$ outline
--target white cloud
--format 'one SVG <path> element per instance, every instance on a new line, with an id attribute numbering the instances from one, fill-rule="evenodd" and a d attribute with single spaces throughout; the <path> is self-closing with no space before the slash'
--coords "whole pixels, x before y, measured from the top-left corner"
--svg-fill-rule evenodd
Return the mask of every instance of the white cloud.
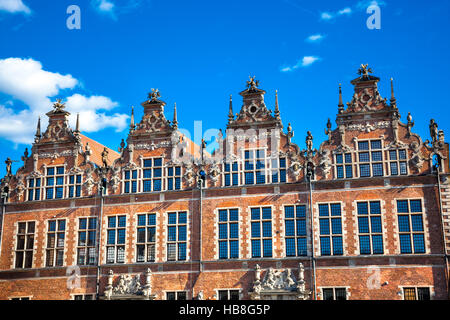
<path id="1" fill-rule="evenodd" d="M 8 101 L 0 106 L 0 137 L 16 143 L 28 144 L 33 141 L 37 120 L 41 116 L 42 130 L 45 130 L 47 123 L 46 113 L 50 110 L 55 96 L 63 94 L 62 90 L 70 90 L 76 88 L 79 83 L 74 77 L 44 70 L 41 63 L 32 59 L 9 58 L 0 60 L 0 92 L 13 98 L 14 102 Z M 89 132 L 98 131 L 111 126 L 119 132 L 125 128 L 128 115 L 116 113 L 108 116 L 104 111 L 108 111 L 118 106 L 118 102 L 113 102 L 110 98 L 99 96 L 86 97 L 80 94 L 74 94 L 67 99 L 67 110 L 72 113 L 70 120 L 72 128 L 75 124 L 76 113 L 80 112 L 80 129 Z M 24 102 L 20 107 L 18 101 Z"/>
<path id="2" fill-rule="evenodd" d="M 295 70 L 299 68 L 302 68 L 307 67 L 311 65 L 317 61 L 320 60 L 320 57 L 312 56 L 304 56 L 302 59 L 297 62 L 298 63 L 293 66 L 289 66 L 283 67 L 279 70 L 282 72 L 290 72 Z"/>
<path id="3" fill-rule="evenodd" d="M 384 6 L 386 5 L 385 1 L 381 0 L 361 0 L 363 1 L 359 1 L 356 5 L 356 8 L 360 10 L 364 10 L 365 11 L 368 7 L 373 6 L 380 6 L 378 7 Z"/>
<path id="4" fill-rule="evenodd" d="M 22 1 L 23 0 L 0 0 L 0 11 L 6 11 L 10 13 L 18 13 L 31 14 L 31 12 L 30 8 L 25 5 Z"/>
<path id="5" fill-rule="evenodd" d="M 334 18 L 334 15 L 328 12 L 325 12 L 321 13 L 321 19 L 324 20 L 330 20 Z"/>
<path id="6" fill-rule="evenodd" d="M 350 7 L 346 7 L 348 8 L 345 8 L 339 11 L 338 12 L 339 15 L 347 14 L 351 14 L 352 13 L 352 9 Z"/>
<path id="7" fill-rule="evenodd" d="M 335 13 L 331 12 L 322 12 L 320 16 L 320 20 L 328 21 L 333 20 L 333 19 L 338 17 L 339 16 L 347 15 L 351 15 L 353 12 L 351 8 L 349 7 L 347 7 L 340 10 Z"/>
<path id="8" fill-rule="evenodd" d="M 323 40 L 324 36 L 320 34 L 314 34 L 316 35 L 312 35 L 307 38 L 306 41 L 311 42 L 321 42 L 319 41 Z"/>
<path id="9" fill-rule="evenodd" d="M 114 3 L 110 2 L 107 0 L 99 0 L 101 1 L 97 1 L 98 8 L 100 11 L 109 12 L 113 11 L 114 7 L 115 7 Z"/>
<path id="10" fill-rule="evenodd" d="M 94 9 L 100 13 L 108 16 L 114 20 L 117 20 L 119 15 L 128 13 L 136 9 L 141 6 L 145 3 L 149 3 L 151 0 L 117 0 L 113 2 L 112 0 L 91 0 L 91 4 L 94 8 Z"/>

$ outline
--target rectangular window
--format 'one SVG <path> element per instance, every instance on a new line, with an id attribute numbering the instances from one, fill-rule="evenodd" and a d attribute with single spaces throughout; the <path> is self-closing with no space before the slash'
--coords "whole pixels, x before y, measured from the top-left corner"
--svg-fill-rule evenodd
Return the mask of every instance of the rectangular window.
<path id="1" fill-rule="evenodd" d="M 137 238 L 137 246 L 136 244 L 137 255 L 136 262 L 154 262 L 155 260 L 156 231 L 156 213 L 151 213 L 149 214 L 144 214 L 138 215 Z"/>
<path id="2" fill-rule="evenodd" d="M 330 255 L 343 255 L 343 244 L 341 210 L 341 204 L 319 204 L 319 221 L 320 241 L 321 255 L 325 256 Z"/>
<path id="3" fill-rule="evenodd" d="M 423 221 L 422 200 L 397 200 L 397 207 L 400 243 L 400 252 L 403 254 L 420 254 L 425 253 L 425 237 Z"/>
<path id="4" fill-rule="evenodd" d="M 372 177 L 384 176 L 383 153 L 381 140 L 372 140 L 370 141 L 359 141 L 358 144 L 359 173 L 360 177 Z"/>
<path id="5" fill-rule="evenodd" d="M 271 159 L 271 175 L 272 183 L 286 183 L 287 179 L 287 177 L 286 158 L 274 158 L 276 159 Z"/>
<path id="6" fill-rule="evenodd" d="M 78 294 L 73 296 L 73 300 L 94 300 L 95 298 L 95 294 Z"/>
<path id="7" fill-rule="evenodd" d="M 182 261 L 186 260 L 187 250 L 187 212 L 184 211 L 180 212 L 168 212 L 167 231 L 167 261 Z"/>
<path id="8" fill-rule="evenodd" d="M 166 292 L 166 300 L 187 300 L 187 295 L 186 291 L 174 291 L 170 292 Z"/>
<path id="9" fill-rule="evenodd" d="M 430 289 L 429 287 L 410 287 L 408 288 L 403 288 L 403 294 L 404 300 L 431 300 Z"/>
<path id="10" fill-rule="evenodd" d="M 239 300 L 239 290 L 218 290 L 218 300 Z"/>
<path id="11" fill-rule="evenodd" d="M 267 257 L 272 257 L 272 207 L 262 207 L 260 208 L 251 208 L 251 236 L 252 258 Z"/>
<path id="12" fill-rule="evenodd" d="M 92 265 L 96 264 L 97 254 L 96 244 L 97 242 L 96 236 L 97 224 L 97 218 L 93 217 L 89 218 L 80 218 L 79 221 L 78 242 L 77 247 L 77 265 Z"/>
<path id="13" fill-rule="evenodd" d="M 347 300 L 347 289 L 345 288 L 323 288 L 322 291 L 323 300 Z"/>
<path id="14" fill-rule="evenodd" d="M 218 225 L 219 235 L 218 239 L 219 251 L 219 259 L 239 258 L 239 213 L 238 209 L 219 209 Z"/>
<path id="15" fill-rule="evenodd" d="M 67 185 L 68 192 L 67 194 L 68 198 L 81 197 L 82 181 L 82 175 L 80 174 L 76 174 L 74 175 L 69 175 L 68 186 Z"/>
<path id="16" fill-rule="evenodd" d="M 345 154 L 336 154 L 335 156 L 336 170 L 336 178 L 339 179 L 344 179 L 344 178 L 348 179 L 353 178 L 352 156 L 351 152 Z"/>
<path id="17" fill-rule="evenodd" d="M 360 255 L 379 254 L 383 254 L 383 237 L 382 230 L 381 207 L 380 201 L 371 201 L 369 202 L 358 202 L 357 204 L 359 237 L 360 247 Z"/>
<path id="18" fill-rule="evenodd" d="M 239 180 L 239 163 L 235 161 L 236 162 L 228 163 L 224 163 L 224 186 L 234 186 L 239 185 L 240 181 Z"/>
<path id="19" fill-rule="evenodd" d="M 63 266 L 64 262 L 64 252 L 65 238 L 66 222 L 64 218 L 59 220 L 49 220 L 48 223 L 47 238 L 46 261 L 46 267 Z"/>
<path id="20" fill-rule="evenodd" d="M 108 217 L 107 234 L 106 259 L 106 263 L 125 263 L 125 251 L 126 229 L 126 215 L 120 215 L 118 216 L 112 216 Z"/>
<path id="21" fill-rule="evenodd" d="M 143 192 L 161 191 L 163 187 L 162 185 L 163 177 L 163 158 L 152 158 L 148 159 L 143 159 Z M 171 178 L 171 186 L 173 188 L 168 190 L 173 190 L 178 182 L 181 189 L 181 167 L 170 167 Z"/>
<path id="22" fill-rule="evenodd" d="M 390 150 L 389 153 L 389 157 L 390 163 L 389 161 L 390 174 L 393 176 L 403 175 L 407 175 L 408 174 L 407 169 L 407 151 L 404 149 L 401 149 L 397 150 Z"/>
<path id="23" fill-rule="evenodd" d="M 44 178 L 45 184 L 45 189 L 46 199 L 62 199 L 64 196 L 64 166 L 58 167 L 51 167 L 47 168 L 47 174 L 45 180 Z"/>
<path id="24" fill-rule="evenodd" d="M 181 181 L 182 173 L 181 175 L 182 170 L 180 166 L 175 166 L 177 167 L 168 167 L 167 170 L 167 190 L 180 190 L 181 188 Z"/>
<path id="25" fill-rule="evenodd" d="M 35 231 L 35 221 L 30 221 L 28 222 L 19 222 L 18 224 L 17 241 L 15 255 L 15 268 L 32 268 L 33 256 L 34 243 Z"/>
<path id="26" fill-rule="evenodd" d="M 266 163 L 265 152 L 264 148 L 259 150 L 244 150 L 244 170 L 245 184 L 266 184 Z"/>
<path id="27" fill-rule="evenodd" d="M 298 205 L 296 206 L 285 206 L 285 237 L 286 255 L 287 257 L 294 256 L 307 256 L 307 246 L 306 223 L 306 205 Z"/>
<path id="28" fill-rule="evenodd" d="M 28 190 L 27 194 L 28 198 L 27 200 L 30 201 L 34 201 L 41 200 L 41 178 L 32 178 L 28 179 Z"/>
<path id="29" fill-rule="evenodd" d="M 138 191 L 138 171 L 139 170 L 136 169 L 132 170 L 125 170 L 123 173 L 123 177 L 124 193 L 137 193 Z M 144 187 L 145 185 L 145 179 L 144 181 Z"/>

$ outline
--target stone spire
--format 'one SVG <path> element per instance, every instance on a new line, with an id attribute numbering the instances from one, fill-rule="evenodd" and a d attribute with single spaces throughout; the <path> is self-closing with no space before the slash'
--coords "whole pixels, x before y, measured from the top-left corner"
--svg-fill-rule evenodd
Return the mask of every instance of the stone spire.
<path id="1" fill-rule="evenodd" d="M 77 113 L 76 123 L 76 127 L 74 133 L 78 133 L 80 132 L 79 127 L 79 113 Z"/>
<path id="2" fill-rule="evenodd" d="M 234 119 L 233 111 L 232 102 L 232 95 L 230 95 L 229 110 L 228 119 L 229 117 L 229 122 L 232 122 Z"/>
<path id="3" fill-rule="evenodd" d="M 278 92 L 276 89 L 275 96 L 275 106 L 274 115 L 277 120 L 281 119 L 280 118 L 280 114 L 278 102 Z"/>
<path id="4" fill-rule="evenodd" d="M 175 131 L 178 127 L 177 114 L 176 102 L 174 105 L 174 112 L 172 126 L 174 130 L 175 128 Z"/>
<path id="5" fill-rule="evenodd" d="M 396 99 L 394 93 L 394 91 L 393 78 L 389 79 L 391 80 L 391 96 L 390 103 L 391 101 L 391 106 L 395 108 L 396 106 Z"/>
<path id="6" fill-rule="evenodd" d="M 132 110 L 130 120 L 130 131 L 134 131 L 135 127 L 134 114 L 134 106 L 132 106 Z"/>
<path id="7" fill-rule="evenodd" d="M 342 97 L 342 93 L 341 84 L 339 84 L 339 97 L 338 112 L 341 113 L 344 111 L 344 106 Z"/>
<path id="8" fill-rule="evenodd" d="M 35 142 L 37 142 L 41 137 L 41 123 L 40 118 L 39 116 L 38 120 L 36 132 L 35 137 Z"/>

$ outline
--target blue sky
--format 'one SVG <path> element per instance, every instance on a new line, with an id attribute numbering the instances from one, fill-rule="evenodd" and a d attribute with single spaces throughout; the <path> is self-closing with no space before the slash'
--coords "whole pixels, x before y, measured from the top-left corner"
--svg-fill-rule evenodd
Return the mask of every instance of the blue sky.
<path id="1" fill-rule="evenodd" d="M 449 28 L 450 4 L 448 0 L 432 1 L 377 0 L 381 11 L 381 29 L 367 29 L 366 22 L 370 15 L 365 11 L 372 1 L 314 1 L 292 0 L 277 1 L 253 0 L 246 1 L 70 0 L 0 0 L 0 176 L 5 173 L 4 160 L 8 157 L 18 161 L 26 146 L 30 149 L 38 116 L 46 118 L 45 112 L 51 109 L 50 101 L 60 98 L 67 99 L 69 112 L 80 112 L 83 133 L 116 150 L 122 138 L 126 138 L 131 105 L 135 106 L 137 120 L 143 113 L 140 105 L 152 88 L 158 88 L 167 104 L 166 117 L 172 120 L 173 104 L 177 103 L 179 127 L 193 132 L 194 121 L 202 120 L 202 130 L 226 127 L 229 95 L 233 94 L 234 112 L 239 112 L 242 100 L 238 93 L 244 89 L 249 75 L 255 75 L 266 94 L 266 104 L 273 110 L 275 90 L 278 90 L 281 115 L 285 128 L 290 121 L 295 133 L 294 141 L 303 147 L 307 129 L 312 132 L 316 148 L 325 138 L 324 130 L 328 117 L 334 124 L 338 100 L 338 84 L 342 82 L 344 101 L 352 100 L 353 88 L 349 82 L 357 76 L 356 71 L 361 63 L 368 63 L 381 80 L 379 86 L 382 97 L 390 96 L 389 78 L 394 77 L 396 95 L 403 122 L 409 110 L 415 121 L 414 131 L 427 140 L 429 136 L 428 125 L 430 118 L 435 118 L 441 130 L 450 128 L 450 113 L 447 101 L 449 82 Z M 68 5 L 79 5 L 81 12 L 81 30 L 69 30 L 66 25 Z M 17 161 L 12 168 L 17 169 L 22 163 Z"/>

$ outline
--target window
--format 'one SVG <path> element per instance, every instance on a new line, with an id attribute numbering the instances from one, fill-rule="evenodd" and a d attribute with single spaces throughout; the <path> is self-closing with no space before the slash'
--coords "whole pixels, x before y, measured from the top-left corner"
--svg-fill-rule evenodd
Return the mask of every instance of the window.
<path id="1" fill-rule="evenodd" d="M 73 300 L 94 300 L 95 298 L 95 294 L 78 294 L 80 295 L 75 295 L 73 296 Z"/>
<path id="2" fill-rule="evenodd" d="M 397 207 L 400 243 L 400 252 L 403 254 L 410 254 L 414 253 L 416 254 L 425 253 L 425 239 L 423 222 L 422 205 L 421 200 L 397 200 Z"/>
<path id="3" fill-rule="evenodd" d="M 143 192 L 160 191 L 162 190 L 163 161 L 162 158 L 153 158 L 149 159 L 143 159 Z M 175 176 L 181 177 L 181 166 L 179 170 L 179 175 L 172 167 L 172 174 L 171 179 L 173 185 L 176 179 L 174 180 Z"/>
<path id="4" fill-rule="evenodd" d="M 320 238 L 320 243 L 321 255 L 325 256 L 328 255 L 343 255 L 343 244 L 342 229 L 341 208 L 341 204 L 319 204 L 319 216 Z"/>
<path id="5" fill-rule="evenodd" d="M 265 207 L 261 208 L 251 208 L 251 236 L 252 258 L 267 257 L 272 257 L 272 211 L 271 207 Z"/>
<path id="6" fill-rule="evenodd" d="M 351 152 L 345 154 L 336 154 L 335 156 L 336 170 L 336 178 L 339 179 L 346 179 L 353 178 L 352 156 Z"/>
<path id="7" fill-rule="evenodd" d="M 373 254 L 383 254 L 384 250 L 383 249 L 382 223 L 381 216 L 381 205 L 379 201 L 373 201 L 369 202 L 357 202 L 358 220 L 359 239 L 360 247 L 360 254 L 364 255 Z"/>
<path id="8" fill-rule="evenodd" d="M 417 287 L 412 287 L 408 288 L 403 288 L 403 294 L 404 300 L 430 300 L 430 288 L 428 287 L 421 287 L 423 288 Z"/>
<path id="9" fill-rule="evenodd" d="M 265 150 L 261 149 L 262 150 L 244 150 L 244 178 L 245 184 L 249 185 L 254 184 L 266 184 L 266 177 L 265 170 L 266 166 L 265 159 Z"/>
<path id="10" fill-rule="evenodd" d="M 45 170 L 47 170 L 47 175 L 45 179 L 45 190 L 46 194 L 45 199 L 62 199 L 64 196 L 64 166 L 60 166 L 58 167 L 49 167 Z"/>
<path id="11" fill-rule="evenodd" d="M 136 169 L 134 170 L 125 170 L 124 173 L 124 193 L 134 193 L 138 192 L 137 186 L 138 184 L 138 170 Z"/>
<path id="12" fill-rule="evenodd" d="M 347 289 L 345 288 L 323 288 L 322 290 L 323 300 L 347 300 Z"/>
<path id="13" fill-rule="evenodd" d="M 224 163 L 224 185 L 227 186 L 235 185 L 239 185 L 239 163 L 237 162 L 232 162 L 231 164 L 229 163 Z"/>
<path id="14" fill-rule="evenodd" d="M 187 212 L 168 212 L 167 239 L 167 261 L 175 261 L 177 260 L 182 261 L 186 260 L 187 250 Z"/>
<path id="15" fill-rule="evenodd" d="M 106 259 L 106 263 L 125 263 L 125 249 L 126 227 L 126 215 L 121 215 L 119 216 L 112 216 L 108 217 L 107 236 Z"/>
<path id="16" fill-rule="evenodd" d="M 239 258 L 239 213 L 238 209 L 220 209 L 219 212 L 219 220 L 218 224 L 219 236 L 219 259 Z"/>
<path id="17" fill-rule="evenodd" d="M 138 215 L 137 239 L 137 243 L 136 247 L 137 251 L 137 262 L 155 262 L 155 252 L 156 230 L 156 213 L 151 213 L 149 214 L 144 214 Z"/>
<path id="18" fill-rule="evenodd" d="M 285 234 L 286 252 L 286 256 L 307 256 L 307 248 L 306 225 L 306 205 L 298 205 L 296 206 L 285 206 Z"/>
<path id="19" fill-rule="evenodd" d="M 218 300 L 239 300 L 239 290 L 218 290 Z"/>
<path id="20" fill-rule="evenodd" d="M 389 153 L 389 157 L 390 163 L 389 161 L 390 174 L 394 176 L 399 175 L 406 175 L 408 174 L 407 169 L 407 152 L 404 148 L 399 150 L 390 150 Z"/>
<path id="21" fill-rule="evenodd" d="M 96 262 L 96 242 L 97 244 L 96 236 L 97 222 L 97 218 L 94 217 L 90 218 L 80 218 L 79 221 L 78 244 L 77 253 L 77 265 L 94 265 Z"/>
<path id="22" fill-rule="evenodd" d="M 175 291 L 171 292 L 166 292 L 166 300 L 187 300 L 187 293 L 184 291 Z"/>
<path id="23" fill-rule="evenodd" d="M 19 222 L 18 225 L 17 240 L 15 256 L 15 268 L 32 268 L 33 256 L 34 242 L 35 228 L 35 224 L 34 220 L 29 222 Z"/>
<path id="24" fill-rule="evenodd" d="M 272 179 L 272 183 L 285 183 L 287 179 L 286 162 L 286 158 L 274 158 L 276 159 L 271 159 L 271 167 Z"/>
<path id="25" fill-rule="evenodd" d="M 64 249 L 65 239 L 66 221 L 63 219 L 59 220 L 49 220 L 48 223 L 47 238 L 46 261 L 46 266 L 49 267 L 59 266 L 63 266 L 64 262 Z"/>
<path id="26" fill-rule="evenodd" d="M 14 298 L 10 298 L 10 300 L 14 301 L 27 300 L 31 300 L 31 297 L 12 297 Z"/>
<path id="27" fill-rule="evenodd" d="M 28 201 L 34 201 L 40 200 L 41 194 L 41 178 L 31 178 L 29 179 L 28 180 Z"/>
<path id="28" fill-rule="evenodd" d="M 167 170 L 167 190 L 180 190 L 181 188 L 181 169 L 180 165 L 175 167 L 168 167 Z"/>
<path id="29" fill-rule="evenodd" d="M 360 177 L 375 177 L 384 175 L 383 165 L 383 161 L 382 140 L 373 140 L 369 141 L 358 141 L 358 157 L 359 163 Z"/>
<path id="30" fill-rule="evenodd" d="M 81 196 L 82 180 L 82 175 L 80 174 L 72 174 L 74 175 L 69 175 L 68 186 L 68 198 L 79 197 Z"/>

